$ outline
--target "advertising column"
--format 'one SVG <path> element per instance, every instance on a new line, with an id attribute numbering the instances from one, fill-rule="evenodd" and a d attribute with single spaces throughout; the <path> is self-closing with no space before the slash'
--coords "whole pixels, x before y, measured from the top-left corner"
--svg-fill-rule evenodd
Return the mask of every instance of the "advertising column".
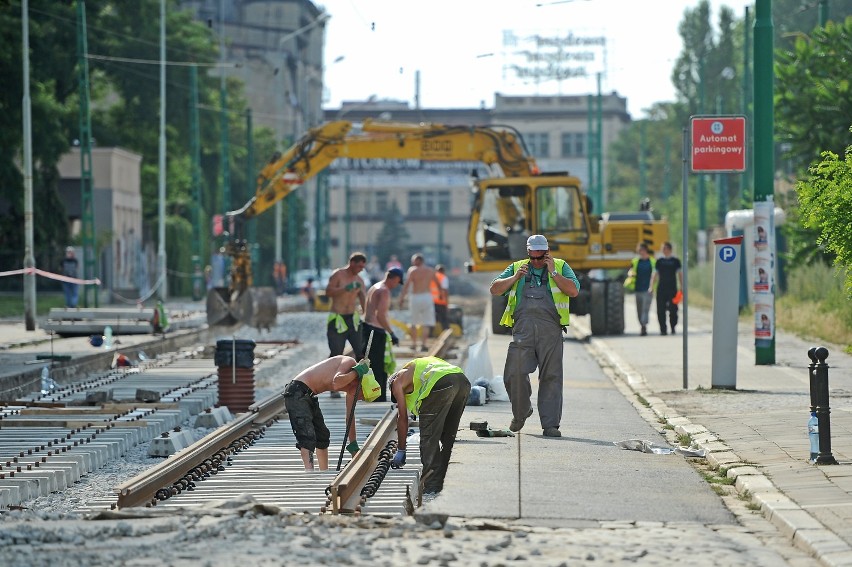
<path id="1" fill-rule="evenodd" d="M 736 389 L 737 351 L 740 271 L 740 256 L 743 236 L 715 240 L 713 302 L 712 355 L 711 388 Z"/>

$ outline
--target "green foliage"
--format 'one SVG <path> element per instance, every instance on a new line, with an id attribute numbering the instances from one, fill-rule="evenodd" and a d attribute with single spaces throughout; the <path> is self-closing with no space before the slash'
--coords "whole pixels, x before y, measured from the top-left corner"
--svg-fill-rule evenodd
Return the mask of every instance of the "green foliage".
<path id="1" fill-rule="evenodd" d="M 399 258 L 403 258 L 407 247 L 406 243 L 411 238 L 404 225 L 402 216 L 395 202 L 394 202 L 387 214 L 385 222 L 377 237 L 375 252 L 378 257 L 380 262 L 384 265 L 389 259 L 391 255 L 395 255 Z"/>
<path id="2" fill-rule="evenodd" d="M 822 153 L 822 161 L 810 168 L 810 176 L 807 180 L 799 182 L 796 187 L 800 203 L 802 224 L 807 228 L 816 229 L 820 234 L 818 242 L 836 255 L 835 264 L 844 267 L 852 267 L 852 146 L 848 146 L 845 159 L 841 161 L 837 155 L 829 151 Z M 847 272 L 846 284 L 848 292 L 852 293 L 852 272 Z"/>
<path id="3" fill-rule="evenodd" d="M 184 218 L 170 214 L 166 219 L 166 255 L 168 266 L 168 291 L 170 296 L 190 296 L 192 292 L 192 245 L 193 241 L 192 232 L 192 225 Z"/>
<path id="4" fill-rule="evenodd" d="M 809 36 L 799 35 L 791 49 L 786 51 L 778 50 L 778 61 L 775 67 L 776 81 L 775 110 L 780 140 L 788 144 L 790 155 L 797 166 L 806 166 L 817 160 L 824 150 L 840 155 L 850 143 L 849 129 L 849 119 L 852 114 L 852 78 L 849 73 L 849 66 L 852 61 L 852 15 L 842 23 L 829 22 L 826 27 L 814 29 Z"/>

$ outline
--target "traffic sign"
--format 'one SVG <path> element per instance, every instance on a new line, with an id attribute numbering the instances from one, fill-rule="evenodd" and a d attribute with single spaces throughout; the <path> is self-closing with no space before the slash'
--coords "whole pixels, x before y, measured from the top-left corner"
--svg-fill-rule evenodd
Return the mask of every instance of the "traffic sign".
<path id="1" fill-rule="evenodd" d="M 692 116 L 690 120 L 691 138 L 690 164 L 692 172 L 741 172 L 746 170 L 746 116 Z"/>

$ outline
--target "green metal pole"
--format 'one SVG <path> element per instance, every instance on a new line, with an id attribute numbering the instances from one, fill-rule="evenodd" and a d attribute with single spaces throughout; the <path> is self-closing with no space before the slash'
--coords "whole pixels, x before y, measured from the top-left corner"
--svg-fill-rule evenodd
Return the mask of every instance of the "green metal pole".
<path id="1" fill-rule="evenodd" d="M 293 283 L 295 273 L 299 268 L 297 229 L 296 225 L 297 217 L 296 211 L 297 207 L 296 203 L 298 198 L 295 192 L 291 192 L 287 197 L 287 241 L 286 245 L 287 255 L 287 277 L 289 282 Z"/>
<path id="2" fill-rule="evenodd" d="M 771 0 L 756 0 L 754 32 L 754 146 L 755 150 L 754 169 L 754 199 L 755 209 L 761 203 L 769 203 L 774 214 L 774 132 L 774 113 L 773 90 L 774 84 L 773 61 L 773 28 Z M 761 300 L 764 304 L 769 301 L 769 318 L 772 329 L 771 338 L 755 338 L 756 365 L 775 364 L 775 318 L 774 289 L 770 289 L 770 293 L 761 295 Z M 768 241 L 770 257 L 775 257 L 775 234 L 769 234 Z"/>
<path id="3" fill-rule="evenodd" d="M 597 123 L 596 152 L 596 165 L 597 169 L 596 180 L 596 198 L 595 200 L 598 204 L 598 210 L 602 212 L 606 209 L 603 200 L 603 153 L 602 130 L 602 99 L 601 86 L 602 74 L 597 72 L 597 104 L 596 119 Z"/>
<path id="4" fill-rule="evenodd" d="M 742 113 L 746 118 L 747 147 L 746 152 L 745 170 L 741 176 L 741 197 L 743 204 L 751 200 L 752 190 L 751 180 L 753 153 L 753 122 L 751 114 L 751 41 L 750 7 L 746 6 L 744 19 L 743 74 Z"/>
<path id="5" fill-rule="evenodd" d="M 588 169 L 588 182 L 586 191 L 593 201 L 593 210 L 588 213 L 596 213 L 600 212 L 600 204 L 596 198 L 595 187 L 594 148 L 596 148 L 594 126 L 594 99 L 592 95 L 588 95 L 587 100 L 587 145 L 586 149 Z"/>
<path id="6" fill-rule="evenodd" d="M 351 192 L 350 179 L 349 175 L 346 175 L 345 180 L 345 209 L 344 213 L 345 223 L 345 248 L 343 252 L 344 260 L 346 259 L 351 251 Z"/>
<path id="7" fill-rule="evenodd" d="M 193 199 L 195 204 L 193 208 L 193 242 L 192 251 L 193 283 L 192 287 L 193 299 L 197 301 L 203 297 L 203 277 L 201 269 L 202 243 L 202 235 L 201 231 L 202 221 L 203 200 L 201 186 L 199 129 L 198 112 L 198 97 L 197 68 L 194 64 L 189 67 L 190 77 L 190 106 L 189 111 L 190 137 L 191 178 Z"/>
<path id="8" fill-rule="evenodd" d="M 716 177 L 717 205 L 717 225 L 724 227 L 725 217 L 727 210 L 727 195 L 726 184 L 727 174 L 717 172 Z M 717 95 L 716 102 L 716 111 L 718 115 L 722 115 L 724 107 L 724 99 L 722 95 Z"/>
<path id="9" fill-rule="evenodd" d="M 664 145 L 664 163 L 663 196 L 665 201 L 667 201 L 671 195 L 672 187 L 671 188 L 672 180 L 672 173 L 670 164 L 671 144 L 670 139 L 666 138 Z"/>
<path id="10" fill-rule="evenodd" d="M 697 182 L 698 218 L 698 231 L 706 231 L 706 201 L 705 182 L 704 175 L 699 172 Z M 704 59 L 702 58 L 699 64 L 699 101 L 698 114 L 703 114 L 705 106 L 705 74 Z M 698 258 L 700 262 L 705 257 L 699 249 Z"/>
<path id="11" fill-rule="evenodd" d="M 246 145 L 247 149 L 246 168 L 246 195 L 244 201 L 247 202 L 251 199 L 255 191 L 254 182 L 256 177 L 255 172 L 253 141 L 253 127 L 252 112 L 250 108 L 246 108 Z M 252 265 L 255 266 L 259 261 L 259 247 L 257 241 L 257 221 L 255 218 L 247 219 L 246 236 L 247 244 L 250 248 L 250 256 Z"/>
<path id="12" fill-rule="evenodd" d="M 89 78 L 87 52 L 87 38 L 85 8 L 85 1 L 81 0 L 77 3 L 78 25 L 78 63 L 80 71 L 79 78 L 80 100 L 80 150 L 81 170 L 80 174 L 81 190 L 81 228 L 84 257 L 84 279 L 93 279 L 97 272 L 97 264 L 94 229 L 94 210 L 91 163 L 91 127 L 89 103 Z M 98 307 L 98 296 L 97 289 L 85 284 L 82 302 L 84 307 L 90 307 L 89 296 L 92 291 L 93 301 L 91 306 Z"/>
<path id="13" fill-rule="evenodd" d="M 640 151 L 639 160 L 640 194 L 643 199 L 648 197 L 648 190 L 646 180 L 646 156 L 645 152 L 646 142 L 646 137 L 645 139 L 647 121 L 643 120 L 640 124 Z"/>
<path id="14" fill-rule="evenodd" d="M 327 171 L 322 171 L 317 176 L 317 183 L 315 199 L 315 217 L 314 221 L 315 239 L 315 267 L 318 280 L 321 276 L 321 272 L 325 255 L 326 228 L 328 223 L 326 210 L 324 208 L 324 194 L 328 191 L 329 175 Z"/>
<path id="15" fill-rule="evenodd" d="M 829 7 L 828 0 L 819 0 L 818 14 L 819 20 L 820 27 L 824 27 L 828 21 L 829 17 Z"/>

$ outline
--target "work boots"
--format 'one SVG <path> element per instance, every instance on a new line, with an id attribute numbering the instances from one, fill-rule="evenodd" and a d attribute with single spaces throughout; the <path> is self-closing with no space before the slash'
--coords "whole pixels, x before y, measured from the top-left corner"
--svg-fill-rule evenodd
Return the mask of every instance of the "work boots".
<path id="1" fill-rule="evenodd" d="M 527 418 L 528 418 L 532 415 L 533 411 L 532 406 L 524 419 L 518 420 L 514 418 L 512 419 L 509 427 L 510 431 L 514 432 L 518 432 L 523 426 Z"/>

